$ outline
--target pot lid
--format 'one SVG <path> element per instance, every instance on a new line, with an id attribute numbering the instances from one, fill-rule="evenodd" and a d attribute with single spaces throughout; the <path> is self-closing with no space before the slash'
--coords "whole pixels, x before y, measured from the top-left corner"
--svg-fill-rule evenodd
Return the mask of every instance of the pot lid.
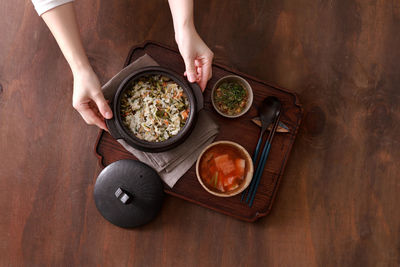
<path id="1" fill-rule="evenodd" d="M 124 159 L 112 163 L 102 170 L 97 179 L 94 190 L 94 196 L 96 207 L 105 219 L 118 226 L 126 228 L 136 227 L 147 223 L 156 217 L 161 208 L 164 194 L 161 180 L 157 172 L 147 165 L 139 161 Z"/>

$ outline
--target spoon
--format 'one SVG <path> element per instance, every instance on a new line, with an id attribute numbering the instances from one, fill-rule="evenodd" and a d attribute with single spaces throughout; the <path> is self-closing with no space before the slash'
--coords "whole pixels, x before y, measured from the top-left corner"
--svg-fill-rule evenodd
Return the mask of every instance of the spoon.
<path id="1" fill-rule="evenodd" d="M 255 151 L 253 155 L 253 164 L 255 164 L 257 160 L 258 155 L 262 142 L 263 136 L 268 127 L 273 121 L 276 115 L 277 110 L 279 110 L 281 105 L 279 100 L 276 97 L 270 96 L 266 98 L 265 98 L 260 106 L 258 111 L 261 123 L 261 130 L 257 145 Z"/>
<path id="2" fill-rule="evenodd" d="M 261 123 L 261 130 L 259 138 L 256 147 L 255 151 L 252 158 L 254 166 L 256 164 L 258 155 L 259 153 L 263 138 L 263 136 L 268 127 L 273 121 L 276 116 L 277 111 L 280 110 L 281 104 L 279 100 L 275 97 L 274 96 L 270 96 L 266 98 L 265 98 L 260 106 L 258 110 L 259 116 Z M 244 198 L 244 197 L 249 190 L 248 188 L 242 195 L 242 202 Z M 253 188 L 253 183 L 249 186 L 249 188 Z"/>

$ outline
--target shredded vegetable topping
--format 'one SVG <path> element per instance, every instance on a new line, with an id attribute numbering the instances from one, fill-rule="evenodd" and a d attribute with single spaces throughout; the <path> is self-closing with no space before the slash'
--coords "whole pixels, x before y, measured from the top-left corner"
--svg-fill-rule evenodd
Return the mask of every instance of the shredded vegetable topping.
<path id="1" fill-rule="evenodd" d="M 214 91 L 214 97 L 215 103 L 218 109 L 223 113 L 229 115 L 236 115 L 243 111 L 247 103 L 248 94 L 246 89 L 243 88 L 243 86 L 235 82 L 224 82 Z"/>
<path id="2" fill-rule="evenodd" d="M 140 78 L 133 83 L 131 89 L 126 90 L 121 98 L 121 115 L 124 124 L 137 138 L 151 142 L 159 142 L 164 141 L 177 134 L 184 126 L 188 117 L 190 109 L 190 105 L 187 97 L 183 90 L 179 85 L 169 78 L 161 75 L 149 75 Z"/>

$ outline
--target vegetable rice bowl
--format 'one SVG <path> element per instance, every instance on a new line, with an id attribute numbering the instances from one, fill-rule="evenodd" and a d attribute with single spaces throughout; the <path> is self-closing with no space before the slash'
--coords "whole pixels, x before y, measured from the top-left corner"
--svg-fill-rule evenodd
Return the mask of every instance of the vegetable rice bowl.
<path id="1" fill-rule="evenodd" d="M 190 110 L 190 106 L 189 101 L 182 87 L 180 86 L 170 78 L 162 75 L 148 75 L 139 78 L 132 83 L 129 89 L 125 90 L 121 98 L 121 116 L 124 126 L 138 138 L 150 142 L 162 142 L 178 134 L 181 129 L 185 126 Z"/>

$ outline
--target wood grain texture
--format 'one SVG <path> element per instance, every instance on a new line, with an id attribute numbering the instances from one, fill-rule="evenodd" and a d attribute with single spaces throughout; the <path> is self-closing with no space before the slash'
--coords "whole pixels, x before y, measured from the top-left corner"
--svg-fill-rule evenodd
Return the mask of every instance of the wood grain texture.
<path id="1" fill-rule="evenodd" d="M 227 140 L 239 143 L 252 155 L 258 140 L 260 129 L 251 122 L 251 118 L 255 117 L 259 106 L 266 97 L 272 95 L 280 99 L 282 106 L 282 112 L 281 121 L 288 125 L 290 133 L 277 135 L 273 142 L 267 163 L 252 207 L 241 201 L 241 195 L 229 198 L 222 198 L 213 196 L 203 189 L 197 180 L 195 164 L 188 171 L 176 184 L 172 189 L 167 186 L 163 190 L 167 193 L 242 220 L 252 222 L 266 215 L 270 212 L 281 179 L 303 116 L 303 111 L 297 96 L 292 92 L 271 86 L 250 76 L 237 72 L 219 64 L 214 64 L 212 70 L 213 76 L 208 83 L 204 93 L 204 107 L 219 126 L 219 133 L 215 141 Z M 213 108 L 211 102 L 211 90 L 222 77 L 233 74 L 241 76 L 248 81 L 252 89 L 254 97 L 252 106 L 248 112 L 238 119 L 233 120 L 222 117 Z M 133 62 L 145 54 L 149 55 L 158 62 L 161 66 L 166 67 L 178 73 L 183 73 L 184 67 L 178 51 L 161 44 L 148 41 L 141 45 L 132 47 L 124 66 Z M 121 147 L 117 141 L 104 131 L 99 131 L 98 141 L 94 143 L 95 153 L 99 160 L 100 165 L 104 167 L 117 160 L 129 158 L 137 159 Z"/>
<path id="2" fill-rule="evenodd" d="M 253 224 L 242 222 L 172 197 L 167 197 L 162 212 L 156 221 L 142 228 L 128 231 L 112 226 L 97 213 L 92 196 L 94 180 L 99 170 L 92 148 L 98 130 L 87 126 L 72 108 L 72 75 L 52 36 L 29 2 L 0 0 L 0 82 L 2 89 L 0 100 L 0 266 L 400 266 L 400 260 L 400 181 L 400 141 L 400 34 L 400 5 L 398 1 L 367 0 L 326 1 L 306 0 L 195 1 L 195 18 L 198 31 L 215 54 L 215 61 L 297 92 L 305 110 L 305 117 L 292 151 L 274 206 L 269 216 Z M 101 1 L 88 0 L 75 3 L 85 47 L 96 72 L 104 83 L 120 69 L 131 46 L 151 39 L 174 47 L 172 22 L 167 2 L 159 0 Z"/>

